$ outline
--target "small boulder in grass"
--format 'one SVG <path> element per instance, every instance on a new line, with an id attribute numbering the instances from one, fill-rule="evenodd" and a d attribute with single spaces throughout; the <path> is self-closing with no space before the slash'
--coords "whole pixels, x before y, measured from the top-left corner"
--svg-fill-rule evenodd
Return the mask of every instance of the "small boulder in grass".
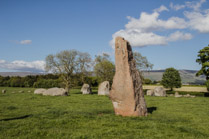
<path id="1" fill-rule="evenodd" d="M 191 97 L 191 95 L 190 94 L 186 94 L 186 95 L 183 96 L 185 97 Z"/>
<path id="2" fill-rule="evenodd" d="M 88 84 L 83 84 L 82 88 L 81 89 L 82 94 L 92 94 L 91 86 Z"/>
<path id="3" fill-rule="evenodd" d="M 21 90 L 17 92 L 21 93 L 25 93 L 24 92 L 23 90 Z"/>
<path id="4" fill-rule="evenodd" d="M 175 97 L 178 98 L 183 96 L 178 94 L 180 93 L 176 92 L 175 92 Z"/>
<path id="5" fill-rule="evenodd" d="M 147 94 L 146 92 L 147 96 L 154 96 L 154 90 L 147 90 Z"/>
<path id="6" fill-rule="evenodd" d="M 166 94 L 166 90 L 162 87 L 156 87 L 154 90 L 154 96 L 164 96 L 165 98 Z"/>
<path id="7" fill-rule="evenodd" d="M 45 89 L 41 88 L 39 89 L 35 89 L 34 94 L 42 94 L 47 90 Z"/>
<path id="8" fill-rule="evenodd" d="M 68 93 L 65 89 L 61 88 L 49 88 L 51 89 L 47 89 L 44 93 L 43 91 L 43 95 L 56 96 L 68 96 Z"/>
<path id="9" fill-rule="evenodd" d="M 4 88 L 2 91 L 2 94 L 5 94 L 6 92 L 6 90 Z"/>

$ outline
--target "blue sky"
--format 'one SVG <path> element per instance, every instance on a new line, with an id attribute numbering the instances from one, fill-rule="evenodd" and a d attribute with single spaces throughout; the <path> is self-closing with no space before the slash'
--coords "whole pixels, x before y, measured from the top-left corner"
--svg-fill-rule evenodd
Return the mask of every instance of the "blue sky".
<path id="1" fill-rule="evenodd" d="M 197 57 L 198 51 L 209 44 L 209 2 L 205 0 L 197 0 L 193 1 L 185 0 L 155 0 L 102 0 L 52 0 L 0 0 L 0 71 L 27 71 L 42 72 L 44 69 L 44 63 L 45 57 L 49 54 L 54 54 L 60 51 L 74 49 L 84 52 L 88 52 L 92 57 L 99 54 L 106 53 L 110 54 L 114 62 L 114 49 L 112 48 L 115 36 L 122 36 L 130 42 L 134 51 L 138 51 L 144 56 L 146 56 L 149 61 L 154 64 L 154 69 L 164 69 L 169 67 L 173 67 L 179 69 L 188 69 L 197 70 L 201 68 L 195 61 Z"/>

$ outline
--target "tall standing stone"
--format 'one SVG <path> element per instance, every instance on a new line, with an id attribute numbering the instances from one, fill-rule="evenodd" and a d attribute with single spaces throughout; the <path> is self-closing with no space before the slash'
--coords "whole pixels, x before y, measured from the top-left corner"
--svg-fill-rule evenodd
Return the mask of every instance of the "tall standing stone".
<path id="1" fill-rule="evenodd" d="M 144 97 L 142 85 L 142 80 L 139 72 L 136 68 L 135 60 L 134 60 L 131 46 L 130 46 L 129 42 L 118 36 L 115 40 L 115 62 L 116 72 L 114 76 L 113 81 L 112 88 L 110 92 L 110 97 L 112 101 L 114 109 L 116 115 L 129 116 L 146 116 L 147 114 L 147 110 L 146 103 Z"/>

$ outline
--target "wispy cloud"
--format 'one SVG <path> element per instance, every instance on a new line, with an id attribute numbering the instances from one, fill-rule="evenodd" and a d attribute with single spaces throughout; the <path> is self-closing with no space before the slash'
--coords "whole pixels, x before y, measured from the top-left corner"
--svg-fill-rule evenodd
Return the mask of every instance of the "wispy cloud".
<path id="1" fill-rule="evenodd" d="M 25 45 L 28 44 L 32 44 L 32 40 L 23 40 L 17 41 L 19 40 L 8 40 L 13 43 Z"/>
<path id="2" fill-rule="evenodd" d="M 181 5 L 177 4 L 173 4 L 171 1 L 170 6 L 170 8 L 177 11 L 185 8 L 190 8 L 194 10 L 195 11 L 199 11 L 202 5 L 202 4 L 206 2 L 206 0 L 201 0 L 197 1 L 192 1 L 190 2 L 188 1 Z"/>
<path id="3" fill-rule="evenodd" d="M 169 10 L 166 6 L 162 5 L 158 8 L 153 10 L 152 14 L 145 12 L 141 13 L 139 18 L 135 18 L 130 16 L 127 17 L 129 21 L 128 22 L 125 26 L 125 28 L 118 31 L 113 34 L 112 37 L 113 38 L 110 42 L 110 46 L 114 47 L 114 45 L 115 37 L 119 36 L 123 37 L 130 42 L 130 44 L 134 47 L 142 47 L 152 45 L 166 45 L 170 42 L 185 40 L 189 40 L 193 38 L 192 34 L 187 31 L 190 30 L 196 30 L 200 32 L 201 33 L 209 33 L 209 9 L 201 10 L 200 9 L 202 5 L 207 0 L 202 0 L 198 1 L 187 2 L 183 5 L 175 5 L 172 3 L 170 4 L 170 8 L 176 10 L 187 8 L 191 9 L 192 10 L 182 12 L 183 17 L 172 16 L 167 19 L 161 19 L 159 14 L 163 11 L 169 11 Z"/>
<path id="4" fill-rule="evenodd" d="M 32 42 L 32 40 L 22 40 L 21 39 L 20 44 L 31 44 Z"/>
<path id="5" fill-rule="evenodd" d="M 163 5 L 162 4 L 159 8 L 155 9 L 154 8 L 154 12 L 160 12 L 165 11 L 169 11 L 168 8 Z"/>
<path id="6" fill-rule="evenodd" d="M 46 61 L 36 61 L 28 62 L 20 60 L 17 60 L 10 62 L 4 60 L 0 60 L 0 68 L 5 69 L 18 71 L 27 72 L 44 72 L 45 62 Z"/>

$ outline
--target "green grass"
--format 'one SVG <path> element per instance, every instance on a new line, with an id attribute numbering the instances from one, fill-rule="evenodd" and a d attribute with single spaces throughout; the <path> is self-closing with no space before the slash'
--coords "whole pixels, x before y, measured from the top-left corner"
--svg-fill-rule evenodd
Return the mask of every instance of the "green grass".
<path id="1" fill-rule="evenodd" d="M 150 139 L 163 138 L 175 138 L 173 139 L 182 138 L 209 138 L 209 98 L 204 97 L 188 98 L 160 97 L 155 97 L 147 96 L 145 97 L 149 110 L 149 115 L 146 117 L 129 117 L 115 116 L 111 102 L 107 96 L 99 96 L 95 94 L 91 95 L 82 95 L 79 91 L 79 89 L 73 89 L 70 96 L 56 96 L 58 97 L 35 95 L 26 91 L 35 89 L 27 88 L 7 88 L 7 94 L 0 94 L 0 139 L 17 138 L 23 139 L 26 138 L 60 138 L 64 139 L 75 138 L 115 138 L 113 139 L 122 138 L 126 139 L 139 138 L 146 138 Z M 15 90 L 24 90 L 24 93 L 11 93 Z M 0 88 L 1 91 L 4 88 Z"/>

